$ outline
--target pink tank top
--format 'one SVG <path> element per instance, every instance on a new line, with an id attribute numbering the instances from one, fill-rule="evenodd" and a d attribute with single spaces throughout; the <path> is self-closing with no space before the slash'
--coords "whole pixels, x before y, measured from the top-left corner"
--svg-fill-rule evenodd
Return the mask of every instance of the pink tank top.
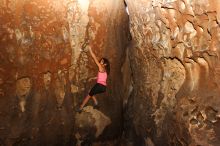
<path id="1" fill-rule="evenodd" d="M 107 73 L 105 72 L 98 72 L 97 79 L 97 83 L 99 83 L 106 86 L 107 84 L 106 83 L 107 77 Z"/>

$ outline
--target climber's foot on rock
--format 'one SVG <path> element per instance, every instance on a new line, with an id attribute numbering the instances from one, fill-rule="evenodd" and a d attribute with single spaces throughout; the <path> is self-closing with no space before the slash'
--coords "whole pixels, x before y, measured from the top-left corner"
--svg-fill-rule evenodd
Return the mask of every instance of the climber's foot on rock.
<path id="1" fill-rule="evenodd" d="M 96 104 L 92 107 L 95 109 L 99 109 L 100 108 L 99 104 Z"/>
<path id="2" fill-rule="evenodd" d="M 81 113 L 83 109 L 84 108 L 77 107 L 75 110 L 76 112 Z"/>

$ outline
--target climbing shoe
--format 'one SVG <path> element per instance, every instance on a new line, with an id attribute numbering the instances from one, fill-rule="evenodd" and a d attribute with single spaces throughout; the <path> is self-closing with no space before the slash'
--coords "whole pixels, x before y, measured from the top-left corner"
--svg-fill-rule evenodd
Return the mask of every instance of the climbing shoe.
<path id="1" fill-rule="evenodd" d="M 92 107 L 95 109 L 99 109 L 100 108 L 99 104 L 96 104 Z"/>
<path id="2" fill-rule="evenodd" d="M 76 112 L 81 113 L 83 109 L 80 109 L 79 107 L 75 109 Z"/>

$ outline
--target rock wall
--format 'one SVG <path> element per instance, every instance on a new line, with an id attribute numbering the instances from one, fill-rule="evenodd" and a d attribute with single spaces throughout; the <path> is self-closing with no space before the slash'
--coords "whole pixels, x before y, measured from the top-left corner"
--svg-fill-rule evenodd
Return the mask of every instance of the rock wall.
<path id="1" fill-rule="evenodd" d="M 75 119 L 74 107 L 78 105 L 88 93 L 89 90 L 95 82 L 92 78 L 96 76 L 97 72 L 97 68 L 88 51 L 90 46 L 99 58 L 106 57 L 110 60 L 111 66 L 111 70 L 108 82 L 108 89 L 106 93 L 97 97 L 101 106 L 100 111 L 111 119 L 111 123 L 100 136 L 100 140 L 114 140 L 122 133 L 122 113 L 122 88 L 120 84 L 122 77 L 120 68 L 125 57 L 124 53 L 125 47 L 128 41 L 128 18 L 125 13 L 123 1 L 101 0 L 1 0 L 0 3 L 0 122 L 0 145 L 69 145 L 74 143 L 74 136 L 76 132 L 73 127 Z"/>
<path id="2" fill-rule="evenodd" d="M 126 0 L 130 16 L 130 29 L 133 39 L 130 45 L 128 54 L 130 62 L 133 80 L 130 84 L 133 88 L 132 92 L 127 100 L 125 116 L 125 135 L 127 145 L 147 145 L 163 146 L 167 145 L 174 146 L 215 146 L 220 145 L 220 116 L 219 112 L 220 96 L 219 80 L 220 76 L 220 63 L 219 59 L 220 45 L 220 1 L 216 0 Z"/>

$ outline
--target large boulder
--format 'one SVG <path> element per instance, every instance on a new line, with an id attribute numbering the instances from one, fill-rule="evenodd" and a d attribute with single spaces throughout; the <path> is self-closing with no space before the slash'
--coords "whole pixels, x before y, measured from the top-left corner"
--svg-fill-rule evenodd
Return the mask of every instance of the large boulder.
<path id="1" fill-rule="evenodd" d="M 91 106 L 86 106 L 81 113 L 77 114 L 76 113 L 75 129 L 76 132 L 75 136 L 79 144 L 80 143 L 91 143 L 102 134 L 105 128 L 110 124 L 111 124 L 111 119 L 104 114 L 100 111 L 95 109 Z"/>

